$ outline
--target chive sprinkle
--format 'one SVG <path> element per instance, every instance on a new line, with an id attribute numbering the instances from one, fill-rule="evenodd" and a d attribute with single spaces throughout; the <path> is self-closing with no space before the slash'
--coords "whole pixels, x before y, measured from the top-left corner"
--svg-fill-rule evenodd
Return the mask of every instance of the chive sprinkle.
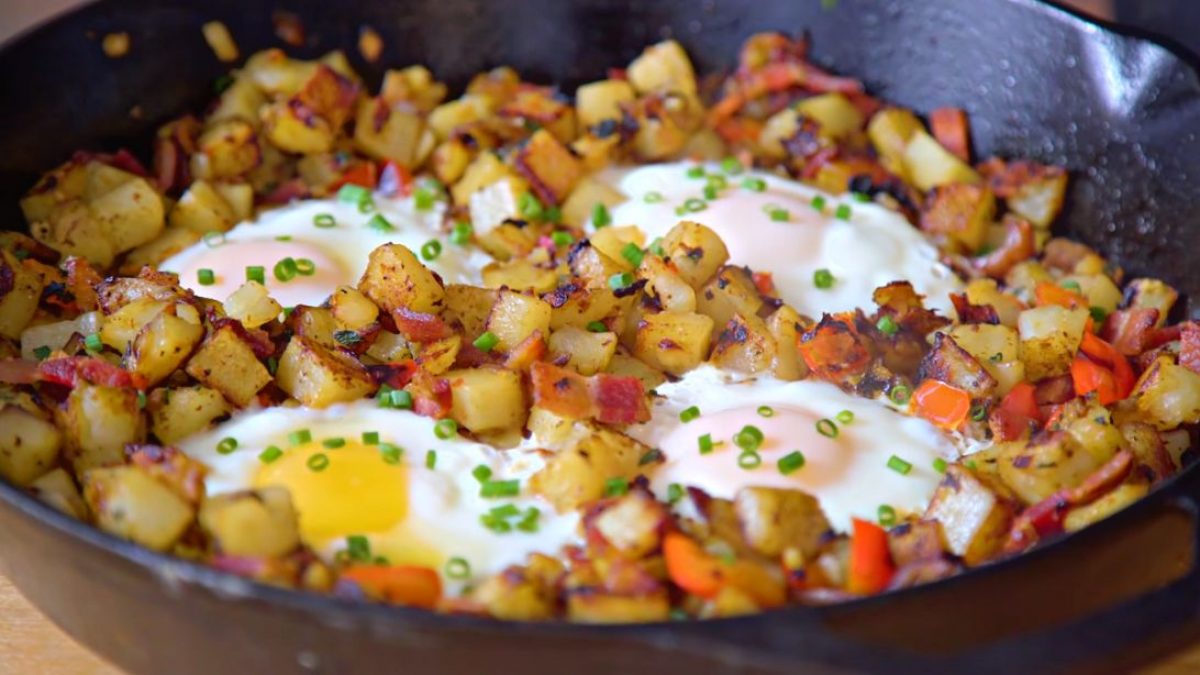
<path id="1" fill-rule="evenodd" d="M 477 338 L 472 343 L 475 347 L 485 352 L 490 352 L 497 346 L 499 339 L 492 331 L 486 331 Z"/>
<path id="2" fill-rule="evenodd" d="M 282 455 L 282 451 L 279 447 L 272 445 L 264 449 L 259 455 L 260 462 L 261 461 L 268 464 L 274 462 Z"/>
<path id="3" fill-rule="evenodd" d="M 700 409 L 696 406 L 691 406 L 680 412 L 679 417 L 680 421 L 686 423 L 694 420 L 700 417 Z"/>
<path id="4" fill-rule="evenodd" d="M 216 446 L 216 450 L 219 454 L 226 455 L 232 453 L 238 446 L 238 441 L 232 437 L 226 437 L 219 441 Z"/>
<path id="5" fill-rule="evenodd" d="M 822 435 L 832 439 L 838 437 L 839 431 L 837 426 L 834 421 L 827 418 L 822 418 L 816 422 L 815 426 L 817 431 Z"/>
<path id="6" fill-rule="evenodd" d="M 200 285 L 205 286 L 209 286 L 215 284 L 215 274 L 212 269 L 205 268 L 197 270 L 197 280 Z"/>
<path id="7" fill-rule="evenodd" d="M 806 461 L 805 457 L 800 451 L 796 450 L 784 456 L 778 460 L 777 465 L 779 472 L 784 475 L 788 475 L 803 467 Z"/>
<path id="8" fill-rule="evenodd" d="M 445 440 L 449 439 L 457 435 L 458 431 L 458 426 L 455 420 L 447 418 L 440 420 L 435 424 L 434 429 L 435 436 L 440 439 Z"/>
<path id="9" fill-rule="evenodd" d="M 461 557 L 453 557 L 448 560 L 444 567 L 444 573 L 448 578 L 456 580 L 464 580 L 469 578 L 471 574 L 471 569 L 468 561 Z"/>
<path id="10" fill-rule="evenodd" d="M 906 475 L 912 470 L 912 464 L 896 455 L 889 456 L 887 463 L 887 467 L 892 470 L 902 475 Z"/>
<path id="11" fill-rule="evenodd" d="M 884 504 L 879 506 L 877 511 L 878 521 L 879 524 L 884 527 L 890 527 L 896 524 L 897 516 L 895 509 L 892 506 Z"/>

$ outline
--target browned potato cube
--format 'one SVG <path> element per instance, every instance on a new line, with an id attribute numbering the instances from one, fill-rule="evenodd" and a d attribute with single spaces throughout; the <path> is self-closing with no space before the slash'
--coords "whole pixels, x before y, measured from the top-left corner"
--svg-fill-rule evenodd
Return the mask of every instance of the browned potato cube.
<path id="1" fill-rule="evenodd" d="M 18 406 L 7 405 L 0 409 L 0 476 L 21 487 L 27 486 L 49 471 L 56 463 L 63 440 L 61 432 L 51 423 Z"/>
<path id="2" fill-rule="evenodd" d="M 231 413 L 233 409 L 219 391 L 201 386 L 168 389 L 164 388 L 157 389 L 148 397 L 146 409 L 150 416 L 150 427 L 153 434 L 163 444 L 173 444 L 184 438 L 209 428 L 215 420 Z"/>
<path id="3" fill-rule="evenodd" d="M 584 375 L 591 375 L 606 369 L 616 351 L 617 337 L 614 332 L 593 332 L 569 326 L 565 326 L 551 334 L 548 343 L 551 361 L 565 365 Z"/>
<path id="4" fill-rule="evenodd" d="M 681 375 L 702 363 L 707 357 L 711 340 L 713 321 L 710 317 L 700 314 L 663 313 L 645 315 L 638 324 L 633 354 L 651 366 L 674 375 Z"/>
<path id="5" fill-rule="evenodd" d="M 277 486 L 270 486 L 256 490 L 223 494 L 208 498 L 201 506 L 198 516 L 200 525 L 212 536 L 218 549 L 225 554 L 252 557 L 273 557 L 285 555 L 300 545 L 298 517 L 288 490 Z"/>
<path id="6" fill-rule="evenodd" d="M 123 463 L 126 444 L 144 441 L 145 426 L 143 417 L 137 406 L 137 397 L 134 390 L 99 386 L 80 383 L 68 395 L 59 426 L 64 435 L 68 457 L 77 473 L 96 467 L 113 465 Z"/>
<path id="7" fill-rule="evenodd" d="M 437 313 L 444 303 L 445 290 L 436 276 L 420 262 L 412 251 L 400 244 L 386 244 L 374 250 L 370 255 L 367 268 L 359 284 L 359 289 L 379 307 L 390 313 L 400 308 L 406 308 L 412 311 L 426 313 Z"/>
<path id="8" fill-rule="evenodd" d="M 464 426 L 474 432 L 483 432 L 517 428 L 523 425 L 528 413 L 520 375 L 514 371 L 493 367 L 475 368 L 449 371 L 445 375 L 451 386 L 452 398 L 452 416 Z"/>
<path id="9" fill-rule="evenodd" d="M 325 348 L 313 340 L 296 335 L 289 342 L 280 359 L 276 377 L 276 381 L 280 388 L 306 406 L 321 408 L 337 403 L 354 401 L 370 395 L 375 389 L 376 385 L 367 370 L 355 360 L 340 353 Z"/>
<path id="10" fill-rule="evenodd" d="M 96 524 L 102 530 L 158 551 L 168 550 L 183 534 L 194 520 L 194 509 L 179 495 L 135 466 L 115 466 L 117 467 L 89 469 L 83 476 L 85 498 L 96 518 Z"/>
<path id="11" fill-rule="evenodd" d="M 502 351 L 507 351 L 515 347 L 535 332 L 540 331 L 544 336 L 549 332 L 552 309 L 549 304 L 537 297 L 525 295 L 511 290 L 501 289 L 485 323 L 485 330 L 492 332 L 500 340 L 495 347 Z"/>
<path id="12" fill-rule="evenodd" d="M 516 154 L 514 162 L 517 169 L 529 182 L 531 189 L 545 204 L 561 204 L 571 192 L 583 174 L 583 167 L 579 160 L 553 135 L 544 128 L 535 132 L 521 150 Z"/>
<path id="13" fill-rule="evenodd" d="M 17 339 L 36 312 L 44 284 L 42 278 L 32 270 L 27 268 L 8 250 L 0 250 L 0 336 Z"/>
<path id="14" fill-rule="evenodd" d="M 747 544 L 763 555 L 774 557 L 781 555 L 785 549 L 792 548 L 800 550 L 806 558 L 813 556 L 820 548 L 826 534 L 831 528 L 816 498 L 800 490 L 762 487 L 745 487 L 738 491 L 733 503 Z"/>
<path id="15" fill-rule="evenodd" d="M 663 249 L 671 260 L 680 276 L 694 288 L 698 289 L 726 263 L 729 257 L 728 251 L 724 243 L 714 231 L 702 224 L 690 221 L 682 221 L 669 231 L 662 244 Z"/>
<path id="16" fill-rule="evenodd" d="M 530 489 L 552 503 L 558 511 L 564 512 L 601 497 L 609 480 L 617 478 L 632 479 L 639 471 L 639 460 L 649 448 L 630 437 L 605 429 L 596 429 L 551 457 L 546 465 L 530 479 Z"/>
<path id="17" fill-rule="evenodd" d="M 259 361 L 253 350 L 237 333 L 231 326 L 224 326 L 209 335 L 188 362 L 186 372 L 201 383 L 218 391 L 237 407 L 245 407 L 252 402 L 259 391 L 271 381 L 271 377 L 265 366 Z"/>
<path id="18" fill-rule="evenodd" d="M 950 465 L 932 498 L 924 517 L 940 522 L 949 551 L 961 557 L 968 566 L 985 562 L 998 552 L 1005 542 L 1012 519 L 1012 507 L 972 472 L 958 465 Z"/>

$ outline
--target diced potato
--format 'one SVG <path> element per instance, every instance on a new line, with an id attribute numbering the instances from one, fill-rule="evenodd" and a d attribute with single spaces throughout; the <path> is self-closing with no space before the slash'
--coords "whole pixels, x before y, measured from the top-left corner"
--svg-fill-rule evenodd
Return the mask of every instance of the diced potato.
<path id="1" fill-rule="evenodd" d="M 1081 293 L 1087 298 L 1090 307 L 1098 307 L 1110 313 L 1116 310 L 1123 297 L 1122 292 L 1107 275 L 1101 273 L 1089 275 L 1070 275 L 1063 278 L 1059 283 L 1064 284 L 1074 283 L 1079 285 Z"/>
<path id="2" fill-rule="evenodd" d="M 1125 483 L 1116 487 L 1095 501 L 1087 505 L 1075 508 L 1068 512 L 1063 521 L 1064 529 L 1068 532 L 1074 532 L 1106 518 L 1130 505 L 1145 496 L 1149 490 L 1149 485 L 1145 483 Z"/>
<path id="3" fill-rule="evenodd" d="M 981 181 L 980 175 L 969 165 L 945 149 L 935 139 L 922 129 L 916 129 L 904 147 L 903 162 L 906 173 L 919 190 L 926 191 L 935 187 L 955 183 L 975 184 Z"/>
<path id="4" fill-rule="evenodd" d="M 186 365 L 186 372 L 201 383 L 218 391 L 238 407 L 245 407 L 252 402 L 259 391 L 271 381 L 271 377 L 265 366 L 260 362 L 250 346 L 236 334 L 234 327 L 225 326 L 210 334 Z"/>
<path id="5" fill-rule="evenodd" d="M 46 504 L 65 514 L 80 520 L 86 520 L 89 516 L 88 508 L 71 475 L 65 469 L 57 468 L 43 475 L 30 484 L 29 489 L 34 497 Z"/>
<path id="6" fill-rule="evenodd" d="M 1061 306 L 1052 305 L 1025 310 L 1018 317 L 1018 327 L 1021 343 L 1021 359 L 1025 363 L 1026 377 L 1033 381 L 1067 373 L 1081 342 L 1089 315 L 1088 309 L 1082 308 L 1069 309 Z"/>
<path id="7" fill-rule="evenodd" d="M 767 328 L 774 340 L 776 348 L 771 369 L 776 378 L 786 381 L 792 381 L 802 379 L 808 375 L 809 369 L 800 356 L 797 346 L 798 341 L 803 329 L 800 316 L 791 306 L 783 305 L 767 319 Z"/>
<path id="8" fill-rule="evenodd" d="M 150 416 L 150 430 L 161 443 L 169 445 L 207 429 L 218 419 L 231 413 L 232 409 L 221 393 L 214 389 L 201 386 L 155 389 L 148 398 L 146 408 Z"/>
<path id="9" fill-rule="evenodd" d="M 20 487 L 27 486 L 52 469 L 58 457 L 63 441 L 62 433 L 51 423 L 18 406 L 6 405 L 0 409 L 0 476 Z"/>
<path id="10" fill-rule="evenodd" d="M 972 280 L 967 283 L 965 291 L 969 302 L 975 305 L 990 305 L 995 309 L 1001 324 L 1011 328 L 1016 328 L 1019 314 L 1023 309 L 1021 302 L 1014 297 L 999 290 L 997 283 L 994 279 L 986 278 Z"/>
<path id="11" fill-rule="evenodd" d="M 514 371 L 501 368 L 482 367 L 449 371 L 443 376 L 450 382 L 453 399 L 452 415 L 460 423 L 473 432 L 483 432 L 518 428 L 524 425 L 528 410 L 523 391 L 520 375 Z"/>
<path id="12" fill-rule="evenodd" d="M 1158 310 L 1157 327 L 1163 327 L 1179 295 L 1175 289 L 1159 280 L 1142 278 L 1131 281 L 1126 290 L 1129 300 L 1127 308 L 1152 308 Z"/>
<path id="13" fill-rule="evenodd" d="M 631 479 L 638 473 L 640 457 L 648 450 L 646 446 L 625 435 L 605 429 L 596 429 L 551 457 L 543 468 L 530 479 L 530 489 L 540 495 L 562 512 L 568 511 L 603 496 L 607 481 L 618 478 Z"/>
<path id="14" fill-rule="evenodd" d="M 551 334 L 548 343 L 551 360 L 574 369 L 582 375 L 591 375 L 605 370 L 609 365 L 616 350 L 617 342 L 617 334 L 610 332 L 594 332 L 569 326 L 565 326 Z"/>
<path id="15" fill-rule="evenodd" d="M 169 215 L 169 222 L 172 227 L 189 229 L 200 233 L 229 231 L 239 220 L 233 208 L 217 190 L 208 182 L 199 180 L 192 183 L 172 208 Z"/>
<path id="16" fill-rule="evenodd" d="M 995 218 L 996 202 L 993 193 L 987 186 L 953 183 L 936 188 L 921 215 L 921 228 L 960 249 L 973 253 L 979 250 L 986 241 L 989 227 Z"/>
<path id="17" fill-rule="evenodd" d="M 204 327 L 197 321 L 190 321 L 165 311 L 160 313 L 143 327 L 132 342 L 126 360 L 127 369 L 144 377 L 149 385 L 156 384 L 175 372 L 187 359 L 204 335 Z"/>
<path id="18" fill-rule="evenodd" d="M 763 487 L 745 487 L 740 489 L 733 500 L 739 522 L 746 541 L 752 548 L 763 555 L 774 558 L 780 556 L 785 549 L 794 548 L 799 550 L 806 559 L 813 557 L 821 548 L 825 538 L 831 527 L 816 498 L 800 490 Z"/>
<path id="19" fill-rule="evenodd" d="M 591 522 L 591 526 L 603 537 L 605 541 L 627 558 L 634 559 L 645 557 L 660 548 L 665 522 L 668 516 L 665 507 L 644 490 L 634 490 L 618 498 L 616 502 L 606 508 Z"/>
<path id="20" fill-rule="evenodd" d="M 701 314 L 665 313 L 645 315 L 637 327 L 634 355 L 653 367 L 678 376 L 696 367 L 707 358 L 713 330 L 713 319 Z"/>
<path id="21" fill-rule="evenodd" d="M 0 250 L 0 335 L 12 339 L 21 339 L 21 334 L 36 312 L 44 285 L 42 277 L 34 271 L 26 267 L 9 250 Z"/>
<path id="22" fill-rule="evenodd" d="M 658 91 L 670 91 L 695 96 L 697 92 L 696 78 L 691 62 L 682 46 L 674 40 L 666 40 L 646 48 L 638 58 L 631 62 L 627 70 L 629 81 L 640 94 Z"/>
<path id="23" fill-rule="evenodd" d="M 1002 397 L 1015 385 L 1024 380 L 1025 366 L 1019 357 L 1020 344 L 1017 332 L 1013 329 L 1003 325 L 981 324 L 964 324 L 951 327 L 949 334 L 956 344 L 972 356 L 996 381 L 996 395 Z"/>
<path id="24" fill-rule="evenodd" d="M 515 156 L 514 163 L 518 171 L 526 178 L 535 194 L 546 204 L 561 204 L 571 192 L 583 174 L 583 167 L 579 160 L 553 135 L 544 128 L 535 132 Z"/>
<path id="25" fill-rule="evenodd" d="M 255 128 L 249 119 L 232 118 L 212 123 L 196 141 L 198 151 L 191 157 L 191 168 L 193 176 L 202 180 L 226 180 L 236 178 L 248 172 L 257 166 L 261 156 L 257 140 Z"/>
<path id="26" fill-rule="evenodd" d="M 200 508 L 198 518 L 200 525 L 212 536 L 219 551 L 227 555 L 254 557 L 273 557 L 282 556 L 297 548 L 300 543 L 298 517 L 288 490 L 277 486 L 269 486 L 256 490 L 223 494 L 208 498 Z"/>
<path id="27" fill-rule="evenodd" d="M 965 563 L 972 566 L 985 562 L 999 552 L 1007 537 L 1013 514 L 1012 509 L 996 492 L 969 470 L 956 464 L 947 468 L 946 475 L 935 491 L 925 516 L 941 523 L 947 546 L 951 552 L 962 557 Z"/>
<path id="28" fill-rule="evenodd" d="M 1183 424 L 1192 424 L 1200 421 L 1200 375 L 1182 366 L 1176 364 L 1168 357 L 1159 357 L 1141 375 L 1132 395 L 1139 420 L 1153 425 L 1160 430 L 1173 429 Z"/>
<path id="29" fill-rule="evenodd" d="M 85 499 L 96 517 L 96 526 L 105 531 L 158 551 L 168 550 L 183 534 L 193 521 L 195 515 L 191 506 L 171 489 L 133 465 L 91 469 L 83 477 Z"/>
<path id="30" fill-rule="evenodd" d="M 747 268 L 728 265 L 721 268 L 713 278 L 697 292 L 697 311 L 712 318 L 714 329 L 714 340 L 730 321 L 736 314 L 745 317 L 756 317 L 764 303 L 750 273 Z"/>
<path id="31" fill-rule="evenodd" d="M 493 107 L 493 101 L 488 97 L 480 95 L 467 94 L 458 99 L 441 104 L 429 114 L 427 122 L 439 139 L 445 140 L 451 137 L 456 128 L 484 119 L 491 114 Z"/>
<path id="32" fill-rule="evenodd" d="M 669 231 L 662 244 L 663 249 L 674 264 L 677 271 L 692 287 L 698 289 L 720 269 L 729 258 L 728 250 L 717 233 L 706 226 L 692 221 L 681 221 Z"/>
<path id="33" fill-rule="evenodd" d="M 281 389 L 308 407 L 324 408 L 335 403 L 355 401 L 369 395 L 375 390 L 376 385 L 367 370 L 355 360 L 325 348 L 313 340 L 297 335 L 291 339 L 279 360 L 276 381 Z"/>
<path id="34" fill-rule="evenodd" d="M 622 116 L 621 105 L 636 99 L 636 94 L 631 84 L 626 80 L 608 79 L 582 85 L 576 91 L 576 107 L 578 122 L 585 127 L 590 127 L 605 120 L 620 120 Z"/>
<path id="35" fill-rule="evenodd" d="M 776 343 L 765 322 L 757 316 L 734 314 L 717 334 L 710 359 L 714 366 L 730 371 L 749 374 L 754 374 L 770 372 L 776 360 Z"/>
<path id="36" fill-rule="evenodd" d="M 616 353 L 612 357 L 606 370 L 609 374 L 635 377 L 642 381 L 645 390 L 649 391 L 666 381 L 666 376 L 661 372 L 651 367 L 640 360 L 621 353 Z"/>
<path id="37" fill-rule="evenodd" d="M 370 255 L 367 268 L 359 283 L 359 290 L 383 310 L 390 313 L 400 308 L 406 308 L 414 312 L 433 313 L 439 312 L 445 300 L 445 290 L 437 277 L 421 263 L 413 252 L 401 244 L 385 244 L 375 249 Z"/>
<path id="38" fill-rule="evenodd" d="M 125 444 L 142 442 L 145 434 L 144 420 L 137 406 L 136 393 L 131 389 L 106 387 L 80 383 L 68 395 L 58 426 L 63 433 L 67 455 L 77 473 L 97 467 L 123 463 Z"/>
<path id="39" fill-rule="evenodd" d="M 369 326 L 377 320 L 379 312 L 378 306 L 357 289 L 350 286 L 342 286 L 337 288 L 331 297 L 330 303 L 333 316 L 342 327 L 352 330 L 356 330 Z"/>
<path id="40" fill-rule="evenodd" d="M 862 113 L 842 94 L 834 92 L 832 93 L 820 94 L 803 99 L 794 106 L 801 115 L 818 123 L 821 135 L 837 140 L 846 139 L 863 128 L 864 121 Z"/>
<path id="41" fill-rule="evenodd" d="M 495 347 L 502 351 L 507 351 L 515 347 L 538 330 L 546 336 L 549 332 L 552 310 L 550 305 L 539 298 L 504 289 L 498 291 L 496 302 L 489 312 L 484 329 L 491 332 L 500 340 Z"/>
<path id="42" fill-rule="evenodd" d="M 262 284 L 256 281 L 247 281 L 229 296 L 223 304 L 226 315 L 239 321 L 248 328 L 257 328 L 278 318 L 283 311 L 282 306 L 270 296 L 268 289 Z"/>

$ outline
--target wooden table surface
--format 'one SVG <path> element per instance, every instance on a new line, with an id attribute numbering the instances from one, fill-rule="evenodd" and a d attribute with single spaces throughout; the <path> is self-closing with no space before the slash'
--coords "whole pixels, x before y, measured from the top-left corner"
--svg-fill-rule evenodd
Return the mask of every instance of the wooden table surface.
<path id="1" fill-rule="evenodd" d="M 0 675 L 121 675 L 121 671 L 76 643 L 34 609 L 4 577 L 0 576 Z M 1167 660 L 1160 664 L 1142 670 L 1138 675 L 1194 675 L 1200 672 L 1200 646 Z"/>

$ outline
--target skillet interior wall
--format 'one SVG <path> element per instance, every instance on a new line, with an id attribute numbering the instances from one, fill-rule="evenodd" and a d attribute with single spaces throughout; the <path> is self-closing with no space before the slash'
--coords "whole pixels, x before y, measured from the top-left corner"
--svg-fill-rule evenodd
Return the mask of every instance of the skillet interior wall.
<path id="1" fill-rule="evenodd" d="M 201 37 L 200 24 L 215 19 L 227 23 L 244 55 L 282 43 L 274 36 L 270 10 L 283 9 L 298 14 L 307 29 L 307 46 L 292 51 L 309 56 L 342 47 L 374 86 L 384 66 L 426 63 L 438 76 L 460 88 L 475 71 L 509 63 L 532 80 L 574 87 L 635 56 L 647 44 L 670 36 L 682 40 L 702 73 L 729 67 L 743 38 L 759 30 L 810 31 L 817 60 L 838 71 L 864 78 L 874 94 L 922 111 L 953 104 L 969 110 L 976 155 L 1020 156 L 1070 167 L 1074 180 L 1061 233 L 1089 242 L 1133 272 L 1162 276 L 1192 298 L 1200 291 L 1200 270 L 1189 265 L 1200 240 L 1200 183 L 1192 168 L 1200 148 L 1200 83 L 1185 63 L 1161 47 L 1099 32 L 1050 7 L 1022 10 L 1037 0 L 840 0 L 827 10 L 821 0 L 748 2 L 743 0 L 435 0 L 260 3 L 251 9 L 237 0 L 127 0 L 97 4 L 36 35 L 9 45 L 0 55 L 0 221 L 13 230 L 25 227 L 15 202 L 42 172 L 81 148 L 100 150 L 129 146 L 145 158 L 155 125 L 187 110 L 198 110 L 212 95 L 212 82 L 228 68 L 216 60 Z M 378 67 L 363 63 L 355 48 L 360 25 L 379 30 L 387 45 Z M 123 59 L 107 59 L 98 46 L 103 34 L 122 31 L 132 35 L 132 51 Z"/>

